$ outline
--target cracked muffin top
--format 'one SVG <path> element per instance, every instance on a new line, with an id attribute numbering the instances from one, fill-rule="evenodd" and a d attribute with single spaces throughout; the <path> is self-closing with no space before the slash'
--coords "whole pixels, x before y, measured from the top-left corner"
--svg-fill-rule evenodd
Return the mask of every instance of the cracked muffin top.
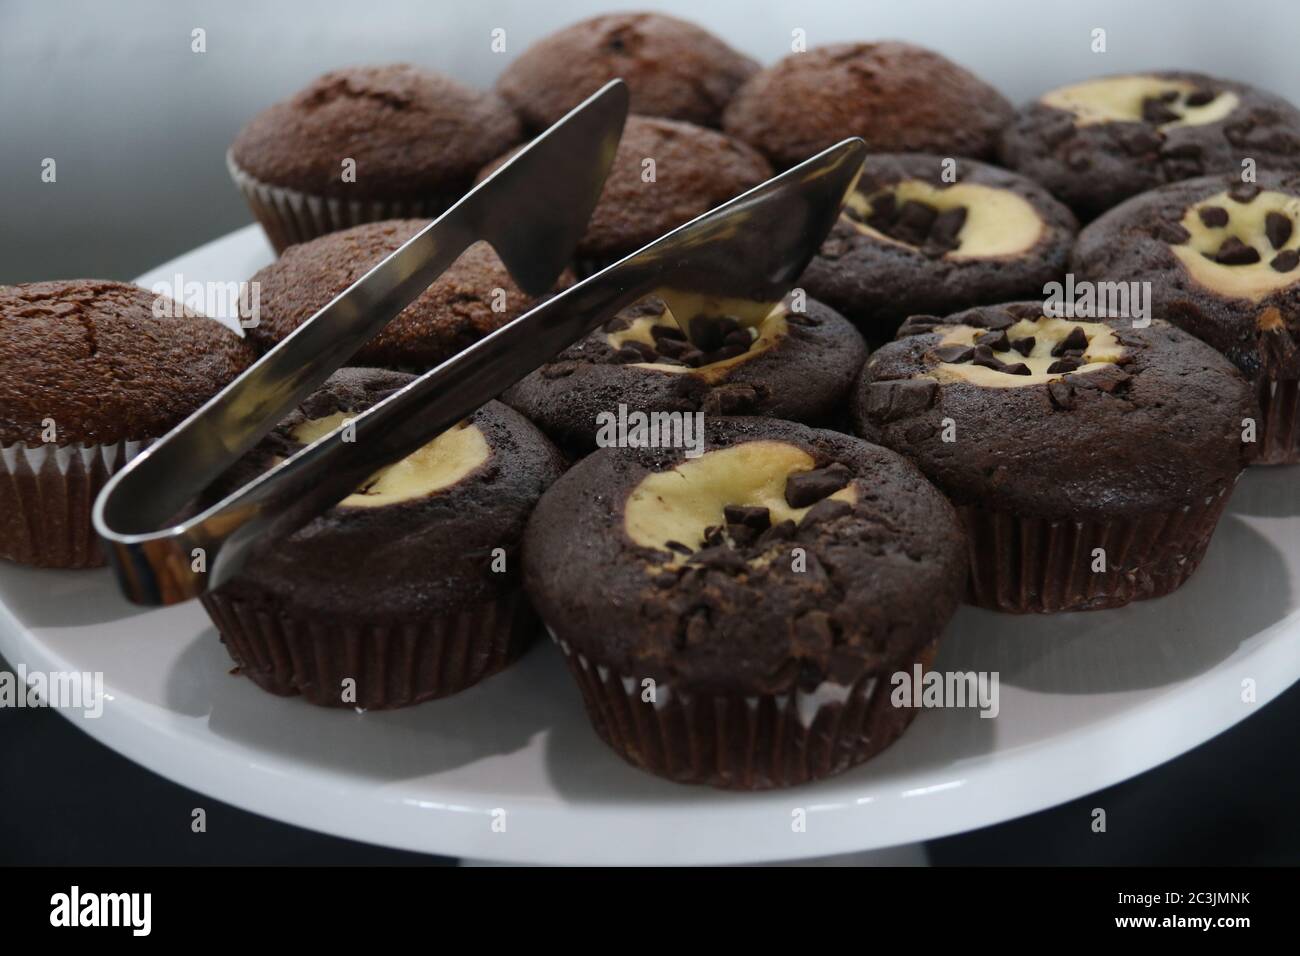
<path id="1" fill-rule="evenodd" d="M 611 79 L 620 78 L 628 85 L 632 113 L 687 121 L 707 126 L 719 126 L 722 110 L 740 85 L 759 68 L 756 62 L 731 48 L 711 33 L 683 20 L 657 13 L 618 13 L 594 17 L 568 26 L 532 44 L 503 71 L 496 88 L 532 130 L 540 130 L 553 123 Z"/>
<path id="2" fill-rule="evenodd" d="M 341 69 L 324 74 L 295 95 L 264 110 L 241 128 L 230 151 L 233 161 L 247 173 L 260 181 L 310 194 L 353 199 L 456 198 L 468 189 L 480 167 L 522 139 L 520 121 L 496 94 L 471 89 L 443 75 L 406 64 Z M 343 160 L 356 160 L 355 182 L 343 180 Z"/>
<path id="3" fill-rule="evenodd" d="M 71 280 L 0 286 L 0 444 L 24 443 L 36 445 L 48 440 L 50 422 L 57 444 L 103 444 L 162 436 L 252 363 L 256 352 L 229 329 L 145 288 L 109 280 Z"/>

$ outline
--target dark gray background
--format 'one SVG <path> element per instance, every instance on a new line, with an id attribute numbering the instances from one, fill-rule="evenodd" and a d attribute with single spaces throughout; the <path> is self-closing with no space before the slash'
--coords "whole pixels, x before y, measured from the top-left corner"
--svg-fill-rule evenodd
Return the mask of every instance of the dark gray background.
<path id="1" fill-rule="evenodd" d="M 252 220 L 227 179 L 223 153 L 244 120 L 325 69 L 346 64 L 403 60 L 436 67 L 467 82 L 486 86 L 521 47 L 551 29 L 594 12 L 626 8 L 662 8 L 693 18 L 766 63 L 786 53 L 792 28 L 806 29 L 810 43 L 893 37 L 921 42 L 956 58 L 1020 101 L 1056 84 L 1098 73 L 1157 67 L 1197 68 L 1260 84 L 1300 100 L 1300 3 L 1101 0 L 1087 3 L 917 1 L 905 2 L 552 2 L 260 2 L 0 0 L 0 283 L 67 277 L 128 278 Z M 1061 808 L 929 846 L 934 862 L 1191 863 L 1294 863 L 1300 860 L 1300 769 L 1296 758 L 1300 689 L 1294 689 L 1250 720 L 1171 765 Z M 337 840 L 260 819 L 177 787 L 111 753 L 50 711 L 0 710 L 0 862 L 52 863 L 425 862 L 431 859 Z M 1092 835 L 1087 823 L 1093 806 L 1106 807 L 1112 827 L 1106 836 Z M 188 831 L 191 808 L 209 808 L 209 834 L 199 838 Z M 1088 50 L 1089 30 L 1106 28 L 1110 52 L 1099 57 Z M 489 32 L 497 26 L 507 29 L 507 55 L 489 52 Z M 196 26 L 207 30 L 207 53 L 191 53 L 190 33 Z M 58 183 L 40 182 L 41 160 L 56 159 Z"/>

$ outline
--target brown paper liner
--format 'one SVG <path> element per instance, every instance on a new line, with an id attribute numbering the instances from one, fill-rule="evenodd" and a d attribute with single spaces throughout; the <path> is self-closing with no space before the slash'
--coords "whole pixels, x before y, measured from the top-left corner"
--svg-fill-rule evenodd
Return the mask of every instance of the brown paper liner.
<path id="1" fill-rule="evenodd" d="M 971 506 L 957 508 L 966 526 L 971 569 L 966 600 L 976 606 L 1013 613 L 1074 611 L 1111 608 L 1173 592 L 1187 580 L 1200 563 L 1228 499 L 1230 488 L 1207 501 L 1172 512 L 1151 513 L 1135 518 L 1104 521 L 1027 518 Z M 1105 549 L 1106 572 L 1093 572 L 1095 548 Z"/>
<path id="2" fill-rule="evenodd" d="M 350 200 L 312 195 L 262 182 L 240 169 L 228 151 L 227 166 L 232 178 L 278 255 L 289 246 L 357 225 L 384 220 L 432 218 L 444 211 L 456 197 L 443 196 L 398 200 Z"/>
<path id="3" fill-rule="evenodd" d="M 686 694 L 661 683 L 656 689 L 659 703 L 643 702 L 640 678 L 617 674 L 561 644 L 570 671 L 578 683 L 589 718 L 601 739 L 631 765 L 676 782 L 739 790 L 757 790 L 792 786 L 835 775 L 868 759 L 895 742 L 915 716 L 915 708 L 895 708 L 890 701 L 892 668 L 862 676 L 841 699 L 819 704 L 809 717 L 801 715 L 797 691 L 782 695 Z M 917 661 L 928 670 L 938 648 L 935 640 L 899 669 L 909 671 Z"/>
<path id="4" fill-rule="evenodd" d="M 503 597 L 440 616 L 400 622 L 349 619 L 331 615 L 290 615 L 253 602 L 240 600 L 218 591 L 201 598 L 238 670 L 264 690 L 282 696 L 300 695 L 315 705 L 367 709 L 391 709 L 451 695 L 482 681 L 517 659 L 536 634 L 537 619 L 520 588 Z M 345 678 L 354 679 L 356 700 L 343 700 Z"/>
<path id="5" fill-rule="evenodd" d="M 0 447 L 0 557 L 36 567 L 76 569 L 102 566 L 106 562 L 91 520 L 94 500 L 110 476 L 140 451 L 148 442 L 126 441 L 105 445 L 28 445 L 20 443 Z"/>
<path id="6" fill-rule="evenodd" d="M 1262 419 L 1259 437 L 1259 456 L 1254 463 L 1266 465 L 1300 463 L 1300 380 L 1292 379 L 1279 380 L 1264 378 L 1257 384 L 1257 394 L 1262 411 Z"/>

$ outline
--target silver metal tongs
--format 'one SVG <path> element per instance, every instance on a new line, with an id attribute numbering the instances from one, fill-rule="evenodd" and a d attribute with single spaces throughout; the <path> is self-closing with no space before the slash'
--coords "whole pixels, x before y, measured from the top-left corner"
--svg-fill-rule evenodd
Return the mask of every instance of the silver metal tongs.
<path id="1" fill-rule="evenodd" d="M 492 245 L 519 287 L 531 296 L 548 293 L 571 258 L 604 185 L 626 117 L 628 97 L 625 85 L 615 80 L 577 107 L 287 337 L 197 411 L 111 478 L 96 501 L 92 517 L 126 597 L 144 605 L 175 604 L 217 588 L 239 571 L 254 548 L 288 535 L 353 491 L 375 471 L 413 452 L 629 305 L 652 292 L 662 296 L 689 336 L 690 318 L 710 314 L 761 314 L 788 294 L 834 222 L 857 177 L 866 149 L 860 139 L 846 140 L 656 240 L 524 314 L 350 420 L 353 440 L 345 442 L 343 425 L 205 510 L 178 519 L 192 501 L 438 277 L 469 245 L 484 239 Z"/>

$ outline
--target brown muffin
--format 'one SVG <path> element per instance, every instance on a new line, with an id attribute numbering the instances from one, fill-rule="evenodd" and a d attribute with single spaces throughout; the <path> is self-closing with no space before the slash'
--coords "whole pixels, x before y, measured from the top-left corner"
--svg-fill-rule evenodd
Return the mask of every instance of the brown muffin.
<path id="1" fill-rule="evenodd" d="M 761 416 L 825 425 L 838 424 L 843 404 L 868 353 L 864 341 L 848 321 L 819 302 L 808 300 L 797 313 L 790 298 L 754 328 L 739 328 L 733 318 L 717 318 L 704 329 L 696 325 L 697 344 L 688 343 L 663 299 L 652 296 L 621 312 L 598 331 L 570 347 L 508 390 L 501 398 L 535 422 L 566 452 L 578 458 L 602 443 L 602 424 L 625 409 L 628 414 L 666 412 Z"/>
<path id="2" fill-rule="evenodd" d="M 152 440 L 161 437 L 246 368 L 255 358 L 254 350 L 228 329 L 146 289 L 108 280 L 70 280 L 0 287 L 0 557 L 45 567 L 89 567 L 104 563 L 89 515 L 94 498 L 109 476 Z"/>
<path id="3" fill-rule="evenodd" d="M 524 313 L 535 302 L 516 287 L 503 264 L 487 243 L 477 243 L 470 248 L 437 280 L 372 339 L 352 359 L 355 363 L 420 372 L 438 364 Z M 288 248 L 278 261 L 259 271 L 250 281 L 260 283 L 260 322 L 247 330 L 251 340 L 265 350 L 275 345 L 423 227 L 428 220 L 394 220 L 357 226 Z M 566 274 L 560 281 L 566 286 L 572 278 Z"/>
<path id="4" fill-rule="evenodd" d="M 531 424 L 507 407 L 491 401 L 464 421 L 397 463 L 380 470 L 357 491 L 286 538 L 256 554 L 235 578 L 202 599 L 241 673 L 272 694 L 300 694 L 313 704 L 373 709 L 404 706 L 455 693 L 495 673 L 516 658 L 536 634 L 536 619 L 521 589 L 519 544 L 526 520 L 541 493 L 563 470 L 558 452 Z M 410 375 L 378 369 L 344 368 L 334 374 L 237 465 L 216 491 L 231 491 L 413 380 Z"/>
<path id="5" fill-rule="evenodd" d="M 992 87 L 938 53 L 911 44 L 891 42 L 826 45 L 788 56 L 749 79 L 724 112 L 723 127 L 727 132 L 758 147 L 779 168 L 788 168 L 850 136 L 862 137 L 871 152 L 921 152 L 982 158 L 992 157 L 999 131 L 1013 116 L 1012 106 Z"/>
<path id="6" fill-rule="evenodd" d="M 1149 290 L 1153 310 L 1219 350 L 1255 385 L 1263 412 L 1258 438 L 1260 464 L 1300 463 L 1300 173 L 1260 172 L 1256 183 L 1244 183 L 1235 175 L 1204 177 L 1173 184 L 1136 196 L 1098 218 L 1081 233 L 1070 266 L 1080 278 L 1097 282 L 1140 283 Z"/>
<path id="7" fill-rule="evenodd" d="M 401 64 L 336 70 L 319 77 L 299 93 L 262 111 L 241 129 L 228 155 L 231 172 L 277 251 L 327 232 L 368 221 L 439 214 L 468 190 L 478 169 L 522 138 L 520 123 L 506 104 L 495 94 L 473 90 L 435 72 Z M 345 159 L 355 160 L 355 181 L 344 181 Z"/>
<path id="8" fill-rule="evenodd" d="M 721 39 L 687 22 L 660 13 L 621 13 L 599 16 L 573 24 L 531 45 L 503 71 L 495 87 L 534 132 L 549 126 L 610 79 L 621 78 L 627 83 L 633 113 L 677 119 L 713 127 L 719 126 L 723 108 L 743 82 L 759 68 L 756 62 L 730 48 Z"/>
<path id="9" fill-rule="evenodd" d="M 705 452 L 693 459 L 679 449 L 605 448 L 578 463 L 544 495 L 528 525 L 524 541 L 526 586 L 570 665 L 597 733 L 630 764 L 676 781 L 740 789 L 788 786 L 838 773 L 886 748 L 902 733 L 916 711 L 893 706 L 888 692 L 894 672 L 929 665 L 938 639 L 958 602 L 965 574 L 962 532 L 949 503 L 900 455 L 845 435 L 771 419 L 723 418 L 708 421 Z"/>
<path id="10" fill-rule="evenodd" d="M 905 321 L 896 340 L 875 352 L 865 366 L 853 408 L 858 434 L 905 454 L 953 501 L 966 524 L 970 543 L 971 603 L 1011 612 L 1082 610 L 1112 607 L 1173 592 L 1196 569 L 1239 474 L 1255 453 L 1242 431 L 1259 413 L 1250 387 L 1230 363 L 1210 347 L 1159 318 L 1140 328 L 1129 318 L 1070 319 L 1045 316 L 1042 301 L 977 308 L 944 318 L 917 316 Z"/>
<path id="11" fill-rule="evenodd" d="M 1240 173 L 1243 159 L 1251 158 L 1261 170 L 1283 171 L 1300 169 L 1300 111 L 1282 98 L 1247 85 L 1191 72 L 1162 71 L 1101 77 L 1055 89 L 1023 107 L 1003 133 L 999 149 L 1003 164 L 1037 180 L 1088 220 L 1131 196 L 1164 184 L 1214 173 Z"/>
<path id="12" fill-rule="evenodd" d="M 629 116 L 601 197 L 576 252 L 579 272 L 584 274 L 630 253 L 667 232 L 768 179 L 773 174 L 770 166 L 755 149 L 726 135 L 688 123 L 641 116 Z M 508 157 L 502 156 L 479 174 L 481 179 Z M 652 168 L 654 181 L 646 180 Z"/>
<path id="13" fill-rule="evenodd" d="M 871 342 L 888 341 L 906 316 L 921 313 L 946 314 L 965 307 L 1042 294 L 1044 284 L 1062 276 L 1078 224 L 1069 210 L 1035 182 L 989 165 L 964 159 L 955 164 L 955 181 L 945 181 L 945 157 L 924 154 L 868 155 L 858 182 L 831 233 L 800 279 L 801 286 L 857 323 Z"/>

